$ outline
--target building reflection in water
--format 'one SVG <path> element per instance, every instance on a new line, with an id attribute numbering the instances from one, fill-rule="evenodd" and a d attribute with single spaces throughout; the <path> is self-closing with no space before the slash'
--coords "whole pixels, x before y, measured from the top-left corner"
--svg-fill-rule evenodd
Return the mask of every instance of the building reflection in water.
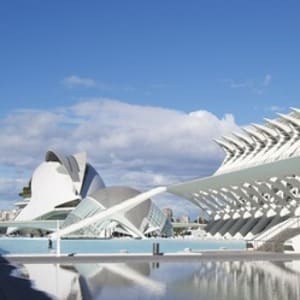
<path id="1" fill-rule="evenodd" d="M 300 299 L 300 261 L 278 263 L 264 262 L 215 262 L 187 263 L 144 263 L 86 264 L 64 265 L 38 264 L 27 264 L 23 266 L 22 273 L 31 279 L 34 287 L 45 292 L 53 298 L 60 299 L 88 300 L 93 299 L 139 299 L 142 292 L 142 299 L 203 299 L 210 300 L 214 299 L 247 300 L 258 299 L 271 300 L 293 300 Z"/>
<path id="2" fill-rule="evenodd" d="M 31 279 L 34 287 L 45 292 L 54 298 L 63 299 L 72 299 L 77 300 L 86 299 L 98 299 L 101 293 L 104 288 L 119 289 L 123 287 L 135 285 L 145 288 L 150 293 L 154 295 L 161 296 L 165 294 L 165 284 L 151 279 L 151 271 L 149 263 L 124 264 L 117 263 L 113 264 L 96 264 L 54 265 L 56 264 L 27 264 L 22 267 L 23 276 Z M 155 269 L 160 265 L 155 262 Z"/>
<path id="3" fill-rule="evenodd" d="M 238 300 L 242 299 L 249 300 L 258 299 L 271 300 L 293 300 L 300 299 L 300 262 L 295 262 L 282 263 L 260 262 L 213 262 L 202 264 L 197 272 L 192 275 L 192 280 L 187 280 L 180 283 L 186 288 L 192 285 L 192 289 L 196 287 L 204 299 L 227 299 Z"/>
<path id="4" fill-rule="evenodd" d="M 16 266 L 12 265 L 5 259 L 0 255 L 0 299 L 7 300 L 31 299 L 40 300 L 50 300 L 50 298 L 47 294 L 42 291 L 36 290 L 32 283 L 24 273 L 21 268 L 17 268 Z"/>

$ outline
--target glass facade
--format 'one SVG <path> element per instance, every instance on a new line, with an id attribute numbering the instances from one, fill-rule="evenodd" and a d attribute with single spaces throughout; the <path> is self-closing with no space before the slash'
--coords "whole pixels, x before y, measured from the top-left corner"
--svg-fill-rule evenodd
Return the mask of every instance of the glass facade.
<path id="1" fill-rule="evenodd" d="M 126 219 L 141 232 L 144 232 L 152 228 L 156 235 L 167 236 L 172 235 L 172 225 L 162 212 L 151 200 L 148 200 L 134 208 L 125 214 Z M 126 231 L 130 235 L 126 227 L 120 223 L 114 218 L 113 220 L 109 219 L 92 224 L 81 229 L 71 234 L 70 236 L 99 237 L 109 237 L 115 235 L 113 234 L 123 232 L 126 236 Z M 62 227 L 63 228 L 89 217 L 105 209 L 101 204 L 100 201 L 88 196 L 68 215 L 63 224 Z M 139 221 L 143 219 L 143 223 Z"/>

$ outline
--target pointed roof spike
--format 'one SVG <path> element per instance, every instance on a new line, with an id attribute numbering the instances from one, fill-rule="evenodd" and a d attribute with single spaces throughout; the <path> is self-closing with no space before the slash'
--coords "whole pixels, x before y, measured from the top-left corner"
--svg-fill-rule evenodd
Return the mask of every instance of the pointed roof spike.
<path id="1" fill-rule="evenodd" d="M 233 132 L 232 134 L 239 139 L 243 141 L 249 145 L 252 145 L 254 143 L 253 139 L 248 135 L 250 134 L 244 135 L 242 134 L 237 132 Z"/>
<path id="2" fill-rule="evenodd" d="M 300 114 L 300 109 L 298 108 L 290 107 L 291 110 L 299 114 Z"/>
<path id="3" fill-rule="evenodd" d="M 254 128 L 254 130 L 251 128 L 242 128 L 242 130 L 243 130 L 251 136 L 253 136 L 259 141 L 264 143 L 265 141 L 265 137 Z"/>
<path id="4" fill-rule="evenodd" d="M 269 135 L 270 137 L 274 138 L 278 135 L 277 132 L 272 129 L 262 125 L 254 123 L 251 123 L 251 125 L 260 131 L 262 131 Z"/>
<path id="5" fill-rule="evenodd" d="M 278 129 L 286 133 L 287 134 L 292 130 L 286 125 L 276 120 L 272 120 L 267 118 L 264 118 L 265 121 Z"/>
<path id="6" fill-rule="evenodd" d="M 300 120 L 293 117 L 292 116 L 279 113 L 276 114 L 278 115 L 283 119 L 290 123 L 293 123 L 291 124 L 298 126 L 296 127 L 300 127 Z"/>
<path id="7" fill-rule="evenodd" d="M 244 149 L 243 146 L 243 142 L 242 144 L 237 140 L 232 137 L 224 136 L 223 139 L 224 139 L 229 142 L 229 143 L 234 145 L 239 149 L 243 150 Z"/>
<path id="8" fill-rule="evenodd" d="M 300 109 L 299 108 L 295 108 L 291 107 L 290 110 L 291 108 L 292 112 L 293 113 L 289 114 L 297 119 L 299 119 L 300 117 Z"/>
<path id="9" fill-rule="evenodd" d="M 228 151 L 233 154 L 235 151 L 235 149 L 236 148 L 232 147 L 232 145 L 227 143 L 227 142 L 216 139 L 213 139 L 214 143 L 215 142 L 224 149 Z"/>

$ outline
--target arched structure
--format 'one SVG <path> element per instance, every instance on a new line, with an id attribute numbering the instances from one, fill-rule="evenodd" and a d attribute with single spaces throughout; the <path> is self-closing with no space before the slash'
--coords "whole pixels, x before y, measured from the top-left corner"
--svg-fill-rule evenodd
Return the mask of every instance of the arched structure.
<path id="1" fill-rule="evenodd" d="M 69 213 L 79 204 L 82 199 L 95 191 L 105 187 L 103 180 L 95 170 L 86 160 L 86 153 L 81 153 L 67 156 L 55 151 L 48 151 L 45 157 L 45 161 L 40 164 L 34 171 L 30 183 L 30 197 L 18 204 L 22 209 L 14 221 L 50 220 L 64 220 Z M 8 228 L 7 233 L 12 233 L 17 228 Z"/>
<path id="2" fill-rule="evenodd" d="M 71 235 L 77 236 L 102 237 L 109 237 L 117 235 L 123 235 L 137 237 L 143 237 L 148 234 L 157 233 L 160 235 L 169 236 L 172 234 L 172 226 L 162 212 L 149 198 L 143 202 L 128 210 L 120 211 L 106 219 L 86 226 L 75 232 Z M 111 208 L 122 203 L 123 202 L 140 194 L 140 192 L 134 189 L 127 187 L 122 187 L 114 186 L 98 190 L 83 200 L 67 217 L 62 226 L 64 228 L 83 220 L 109 208 Z"/>
<path id="3" fill-rule="evenodd" d="M 292 107 L 292 112 L 286 115 L 280 114 L 278 118 L 273 120 L 265 119 L 266 123 L 262 125 L 254 124 L 228 136 L 215 140 L 225 152 L 226 156 L 220 167 L 213 176 L 168 186 L 167 191 L 186 198 L 198 206 L 210 221 L 206 228 L 208 236 L 217 237 L 250 239 L 267 241 L 287 228 L 294 226 L 295 220 L 300 214 L 300 110 Z"/>
<path id="4" fill-rule="evenodd" d="M 103 181 L 95 169 L 87 161 L 85 152 L 67 156 L 55 151 L 48 151 L 43 162 L 35 169 L 26 192 L 30 197 L 16 204 L 22 209 L 14 221 L 9 222 L 8 234 L 18 231 L 24 234 L 38 234 L 38 232 L 51 232 L 56 230 L 54 221 L 58 220 L 64 230 L 68 227 L 102 212 L 113 211 L 108 217 L 82 228 L 71 234 L 83 237 L 110 237 L 114 235 L 123 235 L 135 237 L 142 237 L 153 233 L 170 237 L 172 233 L 172 225 L 149 197 L 138 203 L 128 206 L 120 210 L 115 209 L 128 200 L 139 196 L 140 192 L 128 187 L 112 187 L 106 188 Z"/>

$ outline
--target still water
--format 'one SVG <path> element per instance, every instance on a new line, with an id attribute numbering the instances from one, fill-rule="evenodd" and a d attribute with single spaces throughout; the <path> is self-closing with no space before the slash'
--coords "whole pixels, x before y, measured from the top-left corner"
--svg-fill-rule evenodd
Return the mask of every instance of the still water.
<path id="1" fill-rule="evenodd" d="M 147 239 L 143 240 L 123 239 L 98 240 L 80 239 L 68 239 L 61 241 L 61 249 L 62 253 L 119 253 L 125 250 L 130 253 L 144 253 L 151 252 L 153 243 L 160 243 L 160 251 L 172 253 L 182 251 L 186 248 L 190 248 L 194 250 L 216 250 L 222 248 L 239 250 L 237 249 L 245 249 L 245 241 L 236 241 L 222 240 L 218 241 L 214 240 L 202 240 L 180 239 Z M 0 237 L 0 252 L 5 251 L 12 254 L 42 254 L 49 253 L 47 238 L 12 238 Z M 55 249 L 56 243 L 54 240 L 53 246 Z"/>
<path id="2" fill-rule="evenodd" d="M 175 299 L 232 300 L 254 299 L 259 300 L 295 300 L 300 299 L 300 261 L 283 262 L 279 263 L 265 262 L 222 262 L 214 261 L 210 262 L 166 263 L 145 263 L 83 264 L 64 265 L 52 264 L 26 264 L 13 267 L 3 263 L 3 257 L 0 266 L 0 299 L 53 299 L 78 300 L 107 299 L 111 300 L 160 299 L 177 300 Z"/>

